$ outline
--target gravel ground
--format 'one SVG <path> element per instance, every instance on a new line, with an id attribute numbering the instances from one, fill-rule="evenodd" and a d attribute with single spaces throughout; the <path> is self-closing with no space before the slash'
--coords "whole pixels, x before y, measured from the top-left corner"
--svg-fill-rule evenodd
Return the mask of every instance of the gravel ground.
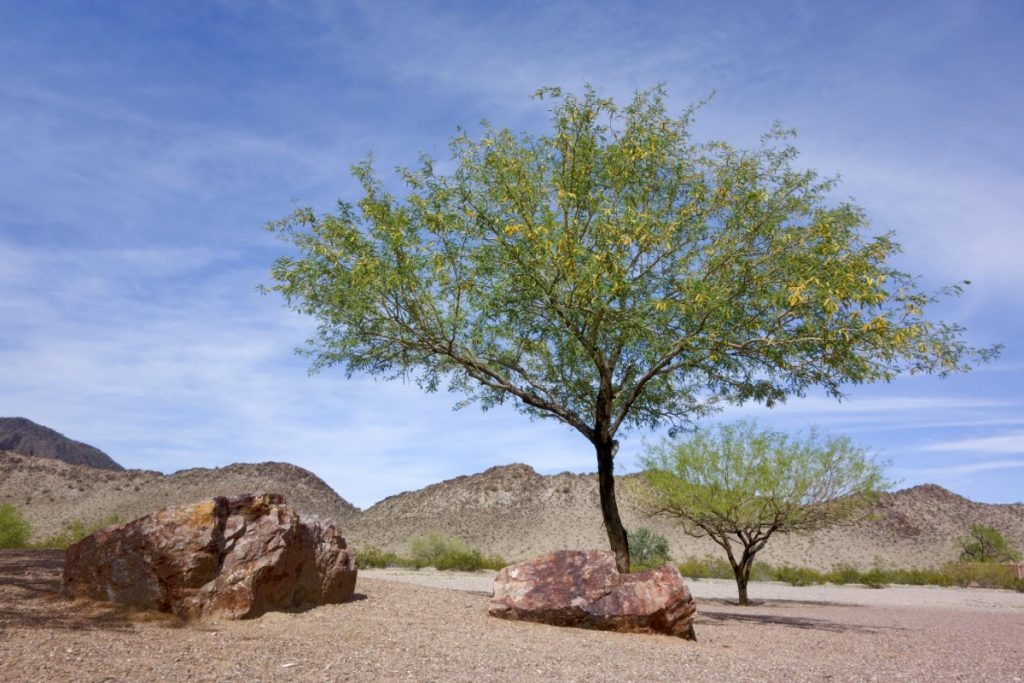
<path id="1" fill-rule="evenodd" d="M 693 584 L 699 611 L 696 643 L 668 637 L 608 633 L 504 621 L 486 617 L 490 575 L 445 575 L 435 572 L 362 571 L 354 601 L 297 613 L 274 613 L 252 621 L 183 625 L 163 616 L 131 614 L 103 605 L 65 602 L 56 595 L 63 556 L 55 552 L 0 551 L 0 680 L 12 683 L 23 681 L 615 681 L 1020 681 L 1024 678 L 1024 599 L 1012 592 L 944 589 L 795 588 L 773 584 L 755 584 L 751 597 L 763 603 L 742 609 L 722 599 L 731 596 L 728 582 L 699 581 Z"/>

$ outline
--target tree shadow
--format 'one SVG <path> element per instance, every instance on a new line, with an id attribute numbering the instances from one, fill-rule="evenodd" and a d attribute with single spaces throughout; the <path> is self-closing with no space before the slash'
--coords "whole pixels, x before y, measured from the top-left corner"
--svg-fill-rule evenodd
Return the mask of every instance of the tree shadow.
<path id="1" fill-rule="evenodd" d="M 836 633 L 879 633 L 885 631 L 906 630 L 898 627 L 877 626 L 845 623 L 832 620 L 801 616 L 789 616 L 754 612 L 746 613 L 709 611 L 701 609 L 698 613 L 700 617 L 715 623 L 738 622 L 742 623 L 772 625 L 782 626 L 804 630 L 815 630 Z"/>
<path id="2" fill-rule="evenodd" d="M 714 604 L 745 609 L 750 608 L 775 607 L 834 607 L 854 609 L 866 607 L 865 605 L 853 603 L 847 603 L 823 600 L 772 599 L 759 600 L 751 599 L 748 605 L 740 605 L 738 601 L 724 598 L 699 598 L 700 604 Z"/>

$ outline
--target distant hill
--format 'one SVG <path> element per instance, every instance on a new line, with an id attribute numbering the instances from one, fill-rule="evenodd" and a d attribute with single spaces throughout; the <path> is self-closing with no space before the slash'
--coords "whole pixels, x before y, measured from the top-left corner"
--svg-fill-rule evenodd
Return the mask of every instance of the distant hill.
<path id="1" fill-rule="evenodd" d="M 487 553 L 498 553 L 511 560 L 525 558 L 559 548 L 602 548 L 608 546 L 599 511 L 596 475 L 558 474 L 544 477 L 525 464 L 492 468 L 480 474 L 460 477 L 385 499 L 349 520 L 345 534 L 356 546 L 371 545 L 405 553 L 409 537 L 434 531 L 455 535 Z M 956 539 L 966 534 L 972 523 L 983 523 L 998 528 L 1012 545 L 1024 550 L 1024 505 L 996 505 L 973 502 L 934 485 L 924 485 L 885 495 L 876 508 L 874 519 L 849 527 L 835 528 L 812 535 L 776 536 L 758 557 L 774 564 L 794 564 L 827 569 L 839 562 L 867 569 L 878 561 L 887 566 L 934 566 L 957 558 Z M 669 518 L 642 515 L 629 491 L 629 476 L 617 480 L 619 509 L 628 530 L 645 526 L 666 535 L 674 558 L 711 555 L 724 558 L 724 552 L 708 540 L 689 537 Z"/>
<path id="2" fill-rule="evenodd" d="M 345 530 L 344 521 L 359 511 L 315 475 L 305 469 L 286 463 L 235 464 L 215 469 L 196 468 L 165 475 L 157 472 L 137 470 L 113 471 L 9 452 L 0 452 L 0 502 L 12 503 L 21 510 L 33 527 L 33 539 L 38 540 L 57 533 L 71 520 L 80 520 L 90 523 L 115 514 L 125 519 L 132 519 L 167 506 L 188 503 L 221 495 L 266 491 L 280 493 L 302 513 L 334 519 Z"/>
<path id="3" fill-rule="evenodd" d="M 600 515 L 596 476 L 564 473 L 544 477 L 523 463 L 491 468 L 482 473 L 459 477 L 388 498 L 361 512 L 311 472 L 287 463 L 236 464 L 214 469 L 189 469 L 169 475 L 147 471 L 113 471 L 9 452 L 0 452 L 0 502 L 10 502 L 20 508 L 33 526 L 35 540 L 57 533 L 71 520 L 96 521 L 115 513 L 128 520 L 163 507 L 223 495 L 261 491 L 280 492 L 302 512 L 336 520 L 342 533 L 357 550 L 371 545 L 405 554 L 411 537 L 435 531 L 457 536 L 484 552 L 517 561 L 559 548 L 603 548 L 608 546 Z M 827 569 L 840 562 L 866 569 L 877 563 L 892 567 L 932 567 L 957 558 L 956 540 L 966 534 L 971 524 L 981 523 L 998 528 L 1012 545 L 1024 551 L 1024 504 L 996 505 L 974 502 L 934 485 L 924 485 L 884 495 L 870 520 L 852 526 L 835 528 L 809 535 L 776 536 L 758 556 L 762 561 Z M 632 531 L 644 525 L 666 536 L 675 559 L 724 555 L 710 540 L 689 538 L 672 519 L 641 514 L 630 491 L 637 474 L 617 479 L 618 502 L 624 523 Z"/>
<path id="4" fill-rule="evenodd" d="M 9 451 L 25 455 L 57 459 L 70 464 L 87 466 L 104 470 L 123 471 L 123 467 L 102 451 L 90 445 L 67 438 L 61 433 L 22 417 L 2 417 L 0 421 L 0 451 Z"/>

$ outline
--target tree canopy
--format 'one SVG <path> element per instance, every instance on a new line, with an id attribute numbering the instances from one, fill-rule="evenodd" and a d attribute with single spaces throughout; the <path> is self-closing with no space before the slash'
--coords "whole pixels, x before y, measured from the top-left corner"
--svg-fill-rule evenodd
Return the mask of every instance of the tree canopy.
<path id="1" fill-rule="evenodd" d="M 958 541 L 961 549 L 960 560 L 971 562 L 1016 562 L 1021 560 L 1021 554 L 1010 546 L 998 529 L 985 525 L 976 523 L 971 525 L 968 535 Z"/>
<path id="2" fill-rule="evenodd" d="M 861 519 L 888 486 L 881 467 L 844 436 L 823 436 L 813 429 L 804 439 L 761 428 L 751 421 L 719 426 L 715 431 L 698 431 L 681 440 L 668 440 L 649 448 L 642 460 L 646 485 L 637 487 L 638 496 L 649 512 L 666 514 L 678 520 L 686 533 L 695 537 L 708 537 L 725 550 L 736 577 L 740 604 L 747 604 L 747 584 L 754 559 L 775 533 L 808 532 Z"/>
<path id="3" fill-rule="evenodd" d="M 893 378 L 902 371 L 949 374 L 995 352 L 969 348 L 958 325 L 928 321 L 924 309 L 940 295 L 921 291 L 914 278 L 888 265 L 898 247 L 891 234 L 869 235 L 864 211 L 850 203 L 830 201 L 836 181 L 796 167 L 790 132 L 775 126 L 756 150 L 738 150 L 723 142 L 695 142 L 688 131 L 695 108 L 671 117 L 662 88 L 640 92 L 623 108 L 588 88 L 580 98 L 550 87 L 537 94 L 555 101 L 548 135 L 518 134 L 486 124 L 477 139 L 462 131 L 451 141 L 452 161 L 443 165 L 424 155 L 416 168 L 399 168 L 402 197 L 387 191 L 368 160 L 353 167 L 364 196 L 356 205 L 341 202 L 336 212 L 319 215 L 306 207 L 269 226 L 298 250 L 277 260 L 271 274 L 288 305 L 319 320 L 320 326 L 308 345 L 313 371 L 337 364 L 347 372 L 411 378 L 429 392 L 445 387 L 486 408 L 509 401 L 529 416 L 559 420 L 585 436 L 596 449 L 604 522 L 621 568 L 628 567 L 628 545 L 614 501 L 613 461 L 620 433 L 631 428 L 688 426 L 725 402 L 759 401 L 771 406 L 816 385 L 839 397 L 845 385 Z"/>

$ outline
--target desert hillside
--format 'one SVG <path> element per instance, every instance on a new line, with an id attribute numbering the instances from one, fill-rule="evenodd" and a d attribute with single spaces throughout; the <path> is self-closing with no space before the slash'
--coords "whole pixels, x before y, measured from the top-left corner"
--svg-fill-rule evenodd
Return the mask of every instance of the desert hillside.
<path id="1" fill-rule="evenodd" d="M 10 502 L 20 509 L 33 526 L 33 539 L 38 540 L 59 532 L 71 520 L 81 520 L 90 523 L 115 514 L 128 520 L 166 506 L 187 503 L 216 496 L 256 491 L 271 491 L 281 493 L 302 512 L 331 518 L 344 525 L 346 519 L 357 512 L 356 508 L 336 494 L 327 484 L 305 469 L 286 463 L 235 464 L 215 469 L 196 468 L 167 475 L 152 471 L 132 470 L 117 472 L 9 452 L 0 452 L 0 502 Z"/>
<path id="2" fill-rule="evenodd" d="M 90 445 L 67 438 L 61 433 L 22 417 L 0 417 L 0 451 L 10 451 L 24 455 L 51 458 L 75 465 L 86 465 L 96 468 L 117 471 L 125 469 L 104 452 Z"/>
<path id="3" fill-rule="evenodd" d="M 302 511 L 334 519 L 354 547 L 375 546 L 405 554 L 410 537 L 436 531 L 457 536 L 488 554 L 497 553 L 512 561 L 560 548 L 607 547 L 599 510 L 596 476 L 565 473 L 545 477 L 522 463 L 493 468 L 475 475 L 463 476 L 388 498 L 361 513 L 309 471 L 286 463 L 237 464 L 215 469 L 191 469 L 169 475 L 139 470 L 117 472 L 8 452 L 0 454 L 0 501 L 16 504 L 33 525 L 35 540 L 57 533 L 67 522 L 78 519 L 89 523 L 116 513 L 127 520 L 165 506 L 255 490 L 280 492 Z M 872 520 L 811 535 L 775 537 L 758 557 L 770 563 L 804 565 L 826 570 L 836 563 L 849 563 L 865 570 L 878 561 L 888 567 L 934 566 L 957 558 L 955 542 L 975 522 L 997 527 L 1013 545 L 1024 550 L 1024 505 L 994 505 L 973 502 L 932 484 L 884 495 Z M 723 554 L 710 541 L 687 537 L 671 519 L 642 515 L 629 491 L 635 477 L 623 477 L 617 486 L 620 510 L 628 530 L 646 526 L 666 535 L 674 558 Z"/>
<path id="4" fill-rule="evenodd" d="M 562 547 L 605 547 L 607 543 L 599 511 L 596 475 L 561 474 L 543 477 L 528 466 L 517 464 L 490 469 L 477 475 L 459 477 L 412 492 L 390 497 L 348 520 L 345 532 L 356 545 L 373 545 L 403 553 L 410 536 L 435 531 L 456 535 L 487 553 L 498 553 L 509 559 L 520 559 Z M 812 535 L 775 537 L 760 555 L 763 560 L 829 569 L 834 563 L 848 563 L 867 569 L 877 561 L 887 566 L 934 566 L 958 557 L 954 541 L 966 533 L 972 522 L 996 526 L 1017 548 L 1024 548 L 1024 505 L 993 505 L 972 502 L 932 484 L 885 495 L 873 520 Z M 618 487 L 620 512 L 628 529 L 646 526 L 667 536 L 673 557 L 720 555 L 722 551 L 707 540 L 687 537 L 670 518 L 650 518 L 640 513 L 629 491 L 629 476 L 620 480 Z"/>

